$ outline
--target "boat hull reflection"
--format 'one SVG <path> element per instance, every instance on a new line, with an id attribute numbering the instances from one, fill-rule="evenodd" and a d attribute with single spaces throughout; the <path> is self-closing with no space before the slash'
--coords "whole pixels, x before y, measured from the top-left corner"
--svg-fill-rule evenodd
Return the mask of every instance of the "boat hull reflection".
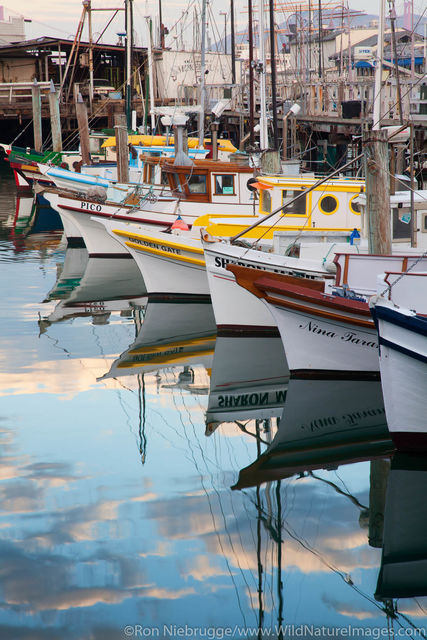
<path id="1" fill-rule="evenodd" d="M 379 601 L 391 598 L 404 598 L 420 596 L 427 596 L 427 543 L 424 525 L 427 521 L 427 460 L 425 455 L 398 453 L 393 458 L 387 486 L 384 520 L 384 539 L 381 566 L 375 596 Z"/>
<path id="2" fill-rule="evenodd" d="M 276 435 L 271 443 L 255 462 L 241 471 L 235 488 L 242 488 L 285 477 L 308 470 L 323 468 L 335 468 L 340 465 L 391 455 L 394 450 L 388 430 L 380 381 L 371 380 L 313 379 L 294 379 L 290 378 L 285 404 Z"/>
<path id="3" fill-rule="evenodd" d="M 172 366 L 189 366 L 199 364 L 211 370 L 216 336 L 216 327 L 211 304 L 205 301 L 185 303 L 181 302 L 153 300 L 149 299 L 143 313 L 142 321 L 136 339 L 120 357 L 114 361 L 109 371 L 101 379 L 118 377 L 126 375 L 135 375 Z"/>
<path id="4" fill-rule="evenodd" d="M 227 337 L 219 336 L 216 340 L 207 415 L 206 413 L 207 434 L 211 433 L 219 423 L 247 419 L 267 419 L 280 416 L 284 405 L 289 377 L 289 372 L 283 347 L 280 337 Z"/>

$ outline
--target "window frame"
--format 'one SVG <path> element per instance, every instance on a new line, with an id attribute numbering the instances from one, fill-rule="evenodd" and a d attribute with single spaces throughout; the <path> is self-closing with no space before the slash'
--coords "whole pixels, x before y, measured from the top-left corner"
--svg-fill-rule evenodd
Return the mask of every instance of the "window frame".
<path id="1" fill-rule="evenodd" d="M 213 174 L 214 186 L 214 195 L 217 196 L 235 196 L 236 194 L 236 181 L 235 183 L 236 174 L 220 173 L 215 173 Z M 222 193 L 217 191 L 217 181 L 216 181 L 218 176 L 231 176 L 233 180 L 233 192 L 231 193 Z"/>

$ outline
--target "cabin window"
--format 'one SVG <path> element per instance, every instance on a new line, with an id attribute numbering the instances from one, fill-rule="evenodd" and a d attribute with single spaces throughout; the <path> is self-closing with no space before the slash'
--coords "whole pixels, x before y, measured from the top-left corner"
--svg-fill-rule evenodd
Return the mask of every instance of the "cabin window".
<path id="1" fill-rule="evenodd" d="M 103 139 L 89 137 L 89 147 L 90 153 L 95 154 L 100 154 L 101 152 L 101 147 L 100 143 L 104 141 Z"/>
<path id="2" fill-rule="evenodd" d="M 215 181 L 215 195 L 235 195 L 234 182 L 234 175 L 230 174 L 226 174 L 224 175 L 214 175 Z"/>
<path id="3" fill-rule="evenodd" d="M 403 213 L 399 208 L 393 208 L 393 222 L 392 239 L 397 241 L 399 240 L 406 241 L 410 241 L 411 237 L 410 216 L 410 212 Z"/>
<path id="4" fill-rule="evenodd" d="M 201 194 L 207 194 L 206 181 L 206 176 L 202 175 L 194 175 L 187 178 L 187 182 L 190 193 Z"/>
<path id="5" fill-rule="evenodd" d="M 286 206 L 283 213 L 288 214 L 306 216 L 306 193 L 297 200 L 291 204 Z M 301 190 L 283 190 L 282 195 L 282 204 L 284 205 L 304 192 Z"/>
<path id="6" fill-rule="evenodd" d="M 331 215 L 337 211 L 339 204 L 338 200 L 335 196 L 327 195 L 320 198 L 318 206 L 321 212 L 327 215 Z"/>
<path id="7" fill-rule="evenodd" d="M 154 182 L 154 174 L 153 167 L 150 165 L 148 165 L 147 176 L 146 182 L 149 184 L 153 184 Z"/>
<path id="8" fill-rule="evenodd" d="M 351 198 L 349 204 L 350 210 L 357 215 L 360 215 L 361 211 L 361 207 L 360 206 L 355 200 L 358 196 L 360 194 L 357 194 Z"/>
<path id="9" fill-rule="evenodd" d="M 268 189 L 261 189 L 260 192 L 260 208 L 263 212 L 267 213 L 271 213 L 271 195 Z"/>
<path id="10" fill-rule="evenodd" d="M 427 233 L 427 213 L 423 213 L 422 216 L 422 231 L 423 233 Z"/>
<path id="11" fill-rule="evenodd" d="M 183 191 L 182 186 L 180 182 L 179 175 L 177 174 L 172 174 L 172 177 L 173 189 L 175 189 L 181 192 Z"/>

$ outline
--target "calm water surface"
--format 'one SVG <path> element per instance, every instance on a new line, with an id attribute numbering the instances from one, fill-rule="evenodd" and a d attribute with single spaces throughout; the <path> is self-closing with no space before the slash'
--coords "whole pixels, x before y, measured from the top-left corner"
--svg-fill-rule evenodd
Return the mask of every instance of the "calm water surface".
<path id="1" fill-rule="evenodd" d="M 132 261 L 89 260 L 84 249 L 67 249 L 45 208 L 33 212 L 31 199 L 18 199 L 11 175 L 3 169 L 0 175 L 0 257 L 2 277 L 0 384 L 1 397 L 0 447 L 0 637 L 7 639 L 113 640 L 131 637 L 190 638 L 290 637 L 417 637 L 427 629 L 426 465 L 422 459 L 393 455 L 386 427 L 379 382 L 289 381 L 279 340 L 216 338 L 211 305 L 146 302 L 143 282 Z"/>

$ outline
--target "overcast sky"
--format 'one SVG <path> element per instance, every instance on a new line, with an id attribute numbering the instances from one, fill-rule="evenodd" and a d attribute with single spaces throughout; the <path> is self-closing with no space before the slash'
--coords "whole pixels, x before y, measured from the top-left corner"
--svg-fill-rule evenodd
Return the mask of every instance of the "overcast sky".
<path id="1" fill-rule="evenodd" d="M 45 36 L 74 37 L 82 12 L 82 2 L 78 0 L 17 0 L 11 5 L 5 5 L 5 13 L 11 15 L 19 14 L 33 21 L 25 25 L 27 38 Z M 182 14 L 188 9 L 184 30 L 184 39 L 187 43 L 192 41 L 192 20 L 195 8 L 201 6 L 201 0 L 161 0 L 163 19 L 164 24 L 171 32 L 166 44 L 175 48 L 175 36 L 181 37 L 181 28 L 172 30 L 173 25 L 182 18 Z M 210 0 L 208 11 L 208 22 L 210 33 L 210 39 L 214 42 L 219 40 L 224 36 L 225 19 L 224 15 L 219 15 L 221 11 L 229 12 L 230 0 Z M 144 16 L 151 15 L 154 19 L 158 16 L 159 0 L 134 0 L 135 31 L 139 40 L 137 44 L 144 45 L 141 26 L 144 22 Z M 364 11 L 371 14 L 378 14 L 379 0 L 349 0 L 350 8 Z M 236 29 L 243 29 L 247 22 L 247 0 L 235 0 L 235 15 Z M 115 42 L 117 32 L 124 31 L 124 12 L 119 12 L 103 40 L 105 42 Z M 99 36 L 112 15 L 110 12 L 93 12 L 93 30 L 95 39 Z M 125 6 L 123 0 L 104 0 L 92 0 L 92 8 L 121 7 Z M 414 13 L 422 14 L 426 9 L 425 0 L 414 0 Z M 275 17 L 277 23 L 283 23 L 290 12 L 285 13 L 283 9 L 277 9 Z M 402 16 L 404 0 L 396 0 L 396 13 Z M 322 7 L 326 7 L 328 3 L 336 6 L 337 1 L 323 0 Z M 292 4 L 287 0 L 282 2 L 276 0 L 276 5 Z M 83 34 L 83 39 L 87 39 L 87 29 Z M 318 3 L 314 0 L 311 2 L 315 8 Z M 229 34 L 229 21 L 227 16 L 227 28 Z M 388 13 L 388 5 L 386 1 L 386 13 Z M 256 0 L 252 3 L 256 7 Z"/>

